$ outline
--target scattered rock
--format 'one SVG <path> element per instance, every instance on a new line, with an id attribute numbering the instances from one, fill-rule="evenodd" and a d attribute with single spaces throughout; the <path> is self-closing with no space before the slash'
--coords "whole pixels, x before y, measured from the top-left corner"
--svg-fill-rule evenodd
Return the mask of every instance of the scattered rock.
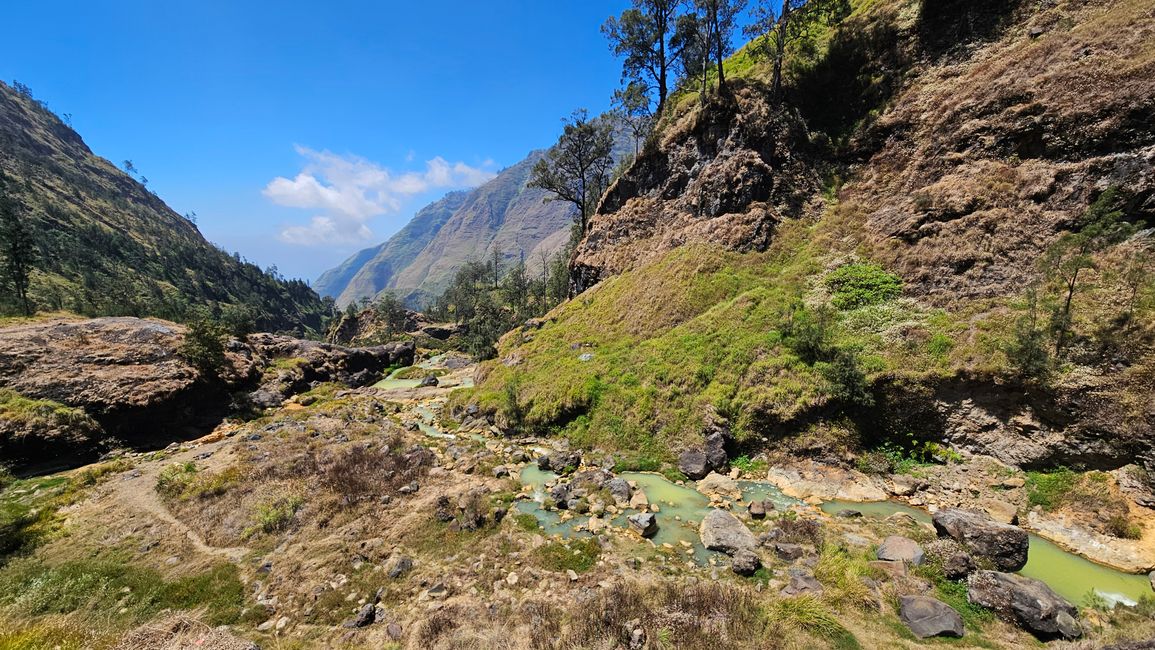
<path id="1" fill-rule="evenodd" d="M 386 636 L 392 641 L 398 641 L 402 638 L 403 630 L 399 624 L 395 623 L 390 623 L 386 628 Z"/>
<path id="2" fill-rule="evenodd" d="M 734 573 L 741 576 L 752 576 L 761 568 L 762 564 L 758 555 L 752 551 L 743 549 L 735 553 L 731 564 L 731 568 Z"/>
<path id="3" fill-rule="evenodd" d="M 754 535 L 739 519 L 729 512 L 718 509 L 713 509 L 704 517 L 699 530 L 701 540 L 707 549 L 719 551 L 732 555 L 741 550 L 752 550 L 757 547 L 758 543 Z"/>
<path id="4" fill-rule="evenodd" d="M 890 475 L 888 484 L 888 488 L 891 493 L 896 496 L 910 496 L 914 494 L 926 484 L 923 481 L 910 475 L 900 474 Z"/>
<path id="5" fill-rule="evenodd" d="M 773 546 L 775 552 L 781 559 L 792 562 L 802 557 L 805 553 L 804 547 L 798 544 L 790 543 L 775 543 Z"/>
<path id="6" fill-rule="evenodd" d="M 924 558 L 924 552 L 921 546 L 913 540 L 903 536 L 889 536 L 883 540 L 877 551 L 876 555 L 879 560 L 904 562 L 916 566 L 921 565 Z"/>
<path id="7" fill-rule="evenodd" d="M 972 553 L 990 560 L 1000 571 L 1018 571 L 1027 563 L 1029 540 L 1027 532 L 1017 527 L 994 521 L 982 514 L 956 509 L 946 509 L 933 514 L 934 527 L 940 536 L 948 536 L 956 540 Z"/>
<path id="8" fill-rule="evenodd" d="M 906 562 L 895 560 L 875 560 L 868 562 L 868 565 L 874 568 L 879 569 L 893 578 L 905 577 L 907 575 Z"/>
<path id="9" fill-rule="evenodd" d="M 434 387 L 438 386 L 440 382 L 438 378 L 431 374 L 422 378 L 418 385 L 419 388 L 426 387 Z"/>
<path id="10" fill-rule="evenodd" d="M 968 576 L 978 568 L 969 554 L 962 552 L 956 552 L 942 559 L 942 568 L 944 576 L 950 580 L 960 580 Z"/>
<path id="11" fill-rule="evenodd" d="M 900 597 L 900 618 L 917 638 L 927 638 L 939 636 L 962 637 L 964 633 L 964 627 L 962 617 L 953 608 L 938 600 L 925 596 L 910 595 Z"/>
<path id="12" fill-rule="evenodd" d="M 767 512 L 766 505 L 766 501 L 761 500 L 750 501 L 747 506 L 747 510 L 750 516 L 754 519 L 761 519 L 765 518 Z"/>
<path id="13" fill-rule="evenodd" d="M 1006 524 L 1018 524 L 1018 509 L 1014 505 L 1002 500 L 987 498 L 979 501 L 978 505 L 995 521 Z"/>
<path id="14" fill-rule="evenodd" d="M 820 595 L 823 591 L 823 587 L 810 571 L 802 568 L 792 568 L 790 571 L 790 580 L 786 587 L 783 588 L 781 593 L 790 596 L 796 596 L 808 594 L 813 595 Z"/>
<path id="15" fill-rule="evenodd" d="M 641 513 L 629 516 L 627 520 L 631 528 L 645 538 L 649 538 L 656 534 L 658 530 L 658 525 L 655 514 L 648 513 Z"/>
<path id="16" fill-rule="evenodd" d="M 354 618 L 344 623 L 343 626 L 347 628 L 361 628 L 366 627 L 375 622 L 376 610 L 376 605 L 373 603 L 365 603 Z"/>
<path id="17" fill-rule="evenodd" d="M 968 601 L 993 610 L 1006 620 L 1013 622 L 1044 640 L 1059 637 L 1070 639 L 1080 637 L 1082 632 L 1076 617 L 1077 611 L 1073 605 L 1055 593 L 1044 582 L 1016 574 L 982 570 L 974 573 L 968 578 Z"/>
<path id="18" fill-rule="evenodd" d="M 837 512 L 835 516 L 842 518 L 861 518 L 863 515 L 861 511 L 850 509 L 842 509 Z"/>
<path id="19" fill-rule="evenodd" d="M 413 567 L 413 562 L 411 558 L 403 555 L 398 555 L 390 558 L 385 566 L 386 575 L 392 579 L 399 579 L 409 572 Z"/>

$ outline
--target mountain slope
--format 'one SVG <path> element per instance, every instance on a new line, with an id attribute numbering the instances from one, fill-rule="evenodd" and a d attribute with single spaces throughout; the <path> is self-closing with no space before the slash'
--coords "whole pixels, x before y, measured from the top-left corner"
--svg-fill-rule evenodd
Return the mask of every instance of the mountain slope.
<path id="1" fill-rule="evenodd" d="M 303 282 L 275 277 L 206 241 L 195 225 L 175 212 L 142 184 L 92 152 L 77 133 L 26 92 L 20 92 L 0 82 L 0 172 L 34 236 L 40 260 L 32 277 L 30 294 L 38 309 L 63 309 L 86 315 L 151 315 L 181 320 L 196 306 L 250 320 L 260 329 L 300 331 L 320 329 L 321 299 Z"/>
<path id="2" fill-rule="evenodd" d="M 323 274 L 314 284 L 314 288 L 322 295 L 335 296 L 339 305 L 346 305 L 365 297 L 371 298 L 393 281 L 397 274 L 410 264 L 466 200 L 468 193 L 463 191 L 449 193 L 442 198 L 417 212 L 410 222 L 381 245 L 362 250 L 338 267 Z"/>
<path id="3" fill-rule="evenodd" d="M 421 210 L 408 225 L 382 245 L 359 252 L 337 268 L 324 273 L 313 286 L 322 294 L 336 297 L 339 305 L 344 306 L 363 298 L 371 298 L 383 291 L 390 290 L 413 306 L 420 306 L 425 299 L 441 292 L 458 268 L 468 261 L 490 259 L 496 249 L 507 266 L 523 258 L 532 272 L 542 269 L 542 256 L 550 257 L 568 241 L 572 220 L 568 204 L 546 201 L 546 192 L 525 187 L 532 169 L 544 152 L 536 151 L 518 163 L 502 171 L 496 178 L 470 192 L 454 192 Z"/>
<path id="4" fill-rule="evenodd" d="M 751 454 L 800 452 L 848 459 L 883 442 L 907 446 L 913 438 L 992 456 L 1019 467 L 1077 466 L 1113 470 L 1138 461 L 1155 484 L 1155 419 L 1150 388 L 1155 372 L 1155 242 L 1149 226 L 1155 216 L 1155 51 L 1149 38 L 1155 17 L 1143 2 L 957 3 L 939 7 L 914 0 L 857 1 L 854 16 L 811 48 L 820 54 L 791 65 L 786 106 L 773 101 L 758 64 L 732 76 L 733 97 L 702 106 L 694 96 L 677 96 L 653 147 L 610 189 L 576 253 L 572 270 L 584 294 L 556 309 L 539 330 L 509 335 L 499 346 L 499 360 L 483 365 L 475 394 L 458 396 L 461 406 L 473 401 L 500 420 L 536 432 L 560 431 L 580 445 L 629 449 L 668 459 L 699 440 L 715 413 L 724 417 Z M 1134 234 L 1072 261 L 1057 244 L 1083 235 L 1094 214 L 1115 214 Z M 1077 287 L 1066 293 L 1071 265 L 1081 265 Z M 841 295 L 840 279 L 851 278 L 860 294 Z M 850 87 L 857 103 L 829 92 Z"/>

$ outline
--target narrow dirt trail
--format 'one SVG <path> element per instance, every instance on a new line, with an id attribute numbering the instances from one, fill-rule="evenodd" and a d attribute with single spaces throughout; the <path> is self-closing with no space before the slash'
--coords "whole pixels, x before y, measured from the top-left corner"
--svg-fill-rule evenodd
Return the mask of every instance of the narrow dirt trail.
<path id="1" fill-rule="evenodd" d="M 155 487 L 160 472 L 170 464 L 192 461 L 206 453 L 213 454 L 205 460 L 197 461 L 199 465 L 212 469 L 226 464 L 220 452 L 229 446 L 231 439 L 227 438 L 221 441 L 200 445 L 178 453 L 166 459 L 138 465 L 139 475 L 115 482 L 108 497 L 112 502 L 162 522 L 187 538 L 196 551 L 205 555 L 219 557 L 238 564 L 250 551 L 247 547 L 215 547 L 207 544 L 201 536 L 173 515 L 161 501 Z"/>

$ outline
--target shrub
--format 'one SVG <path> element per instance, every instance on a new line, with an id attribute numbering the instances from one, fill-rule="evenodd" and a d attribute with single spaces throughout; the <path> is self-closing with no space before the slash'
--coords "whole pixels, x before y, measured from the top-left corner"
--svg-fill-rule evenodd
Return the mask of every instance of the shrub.
<path id="1" fill-rule="evenodd" d="M 370 446 L 360 445 L 318 456 L 310 456 L 306 462 L 312 473 L 318 474 L 322 484 L 343 498 L 347 503 L 376 498 L 389 494 L 424 475 L 432 463 L 432 453 L 421 447 L 414 447 L 405 452 L 395 448 L 402 442 L 398 439 L 391 439 L 387 444 Z"/>
<path id="2" fill-rule="evenodd" d="M 260 506 L 254 516 L 252 525 L 243 532 L 243 537 L 249 538 L 259 534 L 272 534 L 286 529 L 292 521 L 296 513 L 303 504 L 303 499 L 296 496 L 278 499 L 272 502 Z"/>
<path id="3" fill-rule="evenodd" d="M 190 461 L 183 463 L 175 463 L 166 467 L 159 473 L 155 489 L 162 497 L 172 499 L 180 498 L 196 477 L 197 470 L 195 464 Z"/>
<path id="4" fill-rule="evenodd" d="M 552 571 L 561 572 L 572 570 L 578 573 L 582 573 L 593 567 L 600 554 L 600 546 L 596 538 L 579 538 L 563 542 L 552 542 L 539 547 L 536 551 L 537 558 L 543 568 Z"/>
<path id="5" fill-rule="evenodd" d="M 902 287 L 901 280 L 898 276 L 888 272 L 876 264 L 870 263 L 851 263 L 838 268 L 826 277 L 825 284 L 832 293 L 832 302 L 837 308 L 845 310 L 884 302 L 900 295 Z"/>
<path id="6" fill-rule="evenodd" d="M 1028 472 L 1026 486 L 1029 506 L 1040 506 L 1045 510 L 1053 510 L 1060 506 L 1064 501 L 1068 492 L 1073 488 L 1078 478 L 1075 472 L 1066 468 L 1060 468 L 1051 472 Z"/>
<path id="7" fill-rule="evenodd" d="M 200 372 L 203 378 L 210 380 L 217 379 L 226 362 L 224 342 L 226 331 L 224 327 L 213 322 L 206 318 L 202 318 L 191 322 L 179 350 L 179 355 Z"/>
<path id="8" fill-rule="evenodd" d="M 752 459 L 746 455 L 742 455 L 732 460 L 731 464 L 743 472 L 753 474 L 765 474 L 769 465 L 765 459 Z"/>
<path id="9" fill-rule="evenodd" d="M 806 363 L 813 364 L 829 357 L 833 348 L 833 343 L 835 316 L 831 309 L 823 307 L 812 309 L 797 303 L 791 310 L 790 316 L 781 328 L 784 344 Z"/>

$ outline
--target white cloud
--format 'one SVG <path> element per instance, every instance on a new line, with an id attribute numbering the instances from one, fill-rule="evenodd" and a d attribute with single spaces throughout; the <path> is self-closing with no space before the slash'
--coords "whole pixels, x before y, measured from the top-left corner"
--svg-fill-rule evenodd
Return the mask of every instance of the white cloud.
<path id="1" fill-rule="evenodd" d="M 462 162 L 451 163 L 440 157 L 427 161 L 425 171 L 410 171 L 398 174 L 362 157 L 350 155 L 344 156 L 297 146 L 296 150 L 305 160 L 304 169 L 293 178 L 278 177 L 269 182 L 262 193 L 271 201 L 282 206 L 318 211 L 323 213 L 313 217 L 307 225 L 295 225 L 284 228 L 280 234 L 281 240 L 292 244 L 313 245 L 356 242 L 371 238 L 373 234 L 368 224 L 375 217 L 398 212 L 408 198 L 436 189 L 475 187 L 493 178 L 492 161 L 488 160 L 480 167 L 473 167 Z"/>

